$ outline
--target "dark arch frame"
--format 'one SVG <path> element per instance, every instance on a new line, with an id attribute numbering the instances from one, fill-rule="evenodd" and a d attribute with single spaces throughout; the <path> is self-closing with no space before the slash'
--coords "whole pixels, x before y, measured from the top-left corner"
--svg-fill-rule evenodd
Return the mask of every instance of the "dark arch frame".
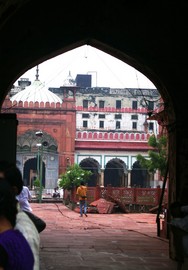
<path id="1" fill-rule="evenodd" d="M 179 197 L 179 192 L 187 180 L 187 160 L 187 139 L 184 124 L 187 118 L 185 109 L 187 105 L 186 91 L 180 95 L 176 89 L 185 89 L 187 85 L 187 62 L 188 56 L 187 45 L 187 36 L 183 33 L 187 33 L 187 24 L 183 15 L 187 10 L 187 4 L 175 4 L 169 5 L 168 1 L 163 1 L 162 6 L 159 0 L 151 5 L 150 1 L 124 1 L 120 2 L 114 1 L 99 1 L 91 8 L 86 0 L 80 1 L 64 1 L 62 15 L 62 1 L 56 1 L 53 3 L 43 0 L 36 2 L 31 0 L 23 1 L 7 1 L 6 5 L 2 5 L 0 13 L 1 14 L 0 29 L 1 38 L 0 71 L 1 76 L 0 95 L 0 102 L 1 104 L 16 79 L 27 70 L 40 63 L 63 52 L 84 44 L 95 46 L 95 40 L 100 41 L 100 44 L 105 44 L 108 53 L 124 61 L 122 55 L 124 55 L 130 60 L 129 64 L 135 67 L 152 81 L 160 92 L 164 101 L 168 107 L 168 112 L 170 123 L 169 129 L 171 133 L 169 139 L 170 165 L 170 177 L 171 186 L 169 199 L 172 201 Z M 178 126 L 172 125 L 176 116 Z"/>

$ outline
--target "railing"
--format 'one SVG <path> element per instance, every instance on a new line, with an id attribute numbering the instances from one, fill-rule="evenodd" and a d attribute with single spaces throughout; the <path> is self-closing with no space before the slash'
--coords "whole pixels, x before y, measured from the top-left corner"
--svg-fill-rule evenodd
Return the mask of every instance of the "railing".
<path id="1" fill-rule="evenodd" d="M 101 198 L 103 198 L 107 199 L 111 197 L 111 198 L 118 199 L 123 203 L 126 205 L 136 205 L 147 206 L 151 206 L 151 207 L 159 205 L 162 189 L 160 188 L 136 188 L 114 187 L 101 187 L 98 186 L 94 187 L 88 187 L 88 203 L 90 203 Z M 76 189 L 74 188 L 73 190 L 69 191 L 65 190 L 63 199 L 68 200 L 73 202 L 77 202 L 78 200 L 77 196 L 76 195 Z M 163 201 L 165 203 L 167 203 L 167 190 L 165 189 Z"/>

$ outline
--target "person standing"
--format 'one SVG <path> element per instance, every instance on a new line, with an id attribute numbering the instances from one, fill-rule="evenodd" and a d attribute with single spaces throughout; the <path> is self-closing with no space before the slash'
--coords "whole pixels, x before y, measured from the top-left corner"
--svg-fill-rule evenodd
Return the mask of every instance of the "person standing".
<path id="1" fill-rule="evenodd" d="M 9 183 L 3 177 L 0 181 L 0 269 L 25 270 L 25 269 L 30 270 L 34 270 L 34 255 L 30 246 L 27 240 L 23 234 L 19 230 L 15 229 L 16 222 L 18 210 L 17 207 L 17 202 L 14 194 Z"/>
<path id="2" fill-rule="evenodd" d="M 21 210 L 25 211 L 32 212 L 32 207 L 31 209 L 30 203 L 32 198 L 29 188 L 27 186 L 23 186 L 22 190 L 20 194 L 16 196 L 16 198 L 19 202 L 19 203 Z"/>
<path id="3" fill-rule="evenodd" d="M 83 211 L 84 209 L 84 213 L 87 218 L 87 187 L 85 185 L 84 181 L 82 181 L 81 180 L 80 185 L 77 189 L 76 195 L 77 194 L 79 200 L 80 212 L 80 217 L 84 216 L 83 215 Z"/>

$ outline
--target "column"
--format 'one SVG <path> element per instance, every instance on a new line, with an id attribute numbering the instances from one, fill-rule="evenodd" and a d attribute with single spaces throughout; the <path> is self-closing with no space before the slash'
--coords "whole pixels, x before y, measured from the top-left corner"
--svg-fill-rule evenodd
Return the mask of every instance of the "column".
<path id="1" fill-rule="evenodd" d="M 130 186 L 131 188 L 131 170 L 128 170 L 128 184 L 127 182 L 129 188 Z"/>
<path id="2" fill-rule="evenodd" d="M 99 186 L 104 186 L 104 169 L 101 169 L 100 179 Z"/>

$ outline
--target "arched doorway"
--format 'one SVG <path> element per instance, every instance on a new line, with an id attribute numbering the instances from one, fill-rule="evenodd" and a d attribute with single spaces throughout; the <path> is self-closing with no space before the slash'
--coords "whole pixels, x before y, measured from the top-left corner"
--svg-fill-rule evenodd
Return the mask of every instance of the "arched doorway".
<path id="1" fill-rule="evenodd" d="M 64 12 L 64 18 L 62 21 L 62 14 L 61 3 L 49 4 L 45 4 L 45 15 L 43 1 L 37 3 L 37 9 L 35 3 L 29 0 L 26 4 L 23 0 L 19 7 L 15 5 L 16 8 L 12 8 L 11 2 L 3 7 L 2 12 L 3 15 L 9 14 L 9 16 L 3 16 L 1 24 L 2 49 L 1 64 L 1 72 L 2 76 L 1 85 L 1 102 L 8 90 L 11 83 L 20 74 L 29 68 L 61 52 L 71 49 L 79 44 L 94 44 L 97 39 L 101 49 L 103 48 L 118 57 L 122 60 L 129 63 L 155 81 L 162 94 L 169 111 L 170 123 L 169 127 L 170 131 L 170 194 L 169 199 L 172 201 L 182 196 L 180 192 L 183 188 L 183 184 L 187 181 L 187 147 L 186 114 L 185 110 L 187 101 L 182 90 L 180 95 L 178 89 L 186 89 L 187 81 L 186 77 L 187 69 L 186 35 L 179 33 L 186 33 L 186 23 L 182 24 L 182 15 L 186 9 L 186 5 L 171 5 L 171 12 L 166 12 L 169 3 L 164 3 L 162 9 L 160 3 L 155 5 L 154 7 L 147 2 L 143 4 L 138 4 L 135 9 L 135 3 L 126 3 L 126 9 L 123 2 L 121 3 L 111 2 L 107 4 L 102 1 L 93 7 L 92 9 L 83 2 L 74 1 L 74 3 L 66 1 L 64 4 L 64 9 L 69 12 Z M 15 30 L 18 29 L 22 24 L 22 30 L 19 36 Z M 176 123 L 175 121 L 173 107 L 175 108 L 176 114 Z M 156 20 L 159 13 L 161 16 L 161 20 Z M 43 32 L 43 37 L 38 39 L 36 44 L 36 37 L 40 37 Z M 119 16 L 117 20 L 113 19 L 115 15 Z M 11 45 L 14 39 L 14 51 Z M 173 25 L 177 31 L 172 31 Z M 63 38 L 58 37 L 60 32 Z M 80 24 L 83 28 L 80 32 Z M 35 16 L 32 15 L 35 10 Z M 31 47 L 35 49 L 30 50 Z"/>
<path id="2" fill-rule="evenodd" d="M 174 116 L 173 107 L 171 103 L 176 100 L 175 92 L 179 81 L 182 83 L 182 75 L 178 81 L 177 74 L 185 74 L 180 72 L 180 64 L 177 72 L 176 63 L 182 62 L 186 54 L 180 44 L 173 43 L 170 52 L 176 51 L 177 48 L 182 48 L 177 54 L 173 54 L 173 63 L 172 62 L 172 55 L 169 51 L 168 41 L 172 38 L 169 30 L 166 36 L 163 19 L 157 23 L 153 19 L 148 25 L 148 14 L 152 14 L 157 15 L 159 11 L 163 15 L 167 22 L 171 22 L 174 16 L 168 16 L 165 9 L 161 9 L 161 5 L 156 5 L 155 9 L 151 9 L 149 5 L 139 5 L 139 9 L 135 9 L 132 4 L 126 6 L 125 10 L 122 5 L 113 4 L 106 5 L 101 2 L 92 9 L 85 9 L 85 2 L 81 3 L 74 2 L 74 8 L 77 12 L 72 16 L 71 4 L 68 2 L 64 3 L 64 8 L 69 11 L 64 14 L 65 18 L 62 20 L 61 8 L 58 3 L 55 5 L 45 6 L 45 16 L 40 17 L 44 8 L 44 3 L 38 3 L 37 6 L 29 0 L 29 4 L 23 4 L 18 8 L 2 21 L 2 47 L 6 48 L 1 58 L 1 66 L 2 76 L 1 87 L 2 99 L 7 93 L 11 83 L 18 78 L 18 74 L 21 74 L 28 69 L 46 60 L 84 44 L 89 44 L 108 53 L 133 66 L 151 79 L 163 94 L 164 102 L 168 104 L 169 116 L 174 123 Z M 23 36 L 27 38 L 22 38 L 14 33 L 13 28 L 20 25 L 19 17 L 33 26 L 28 29 L 28 25 L 22 23 Z M 171 156 L 172 163 L 171 172 L 174 189 L 175 189 L 176 175 L 175 167 L 176 161 L 174 153 Z M 36 40 L 33 36 L 40 37 L 42 32 L 44 33 L 43 38 L 39 38 L 36 46 Z M 173 150 L 175 137 L 171 136 L 171 145 Z M 4 9 L 5 14 L 10 12 L 8 4 Z M 183 123 L 183 115 L 180 110 L 178 116 Z M 118 20 L 114 20 L 114 9 L 118 15 Z M 14 51 L 10 45 L 14 38 Z M 82 32 L 79 31 L 80 24 L 78 22 L 82 23 Z M 5 67 L 12 67 L 9 73 Z M 59 40 L 59 32 L 64 38 Z M 35 50 L 29 50 L 30 46 L 34 46 Z M 184 168 L 186 164 L 182 165 L 178 163 L 180 167 Z M 136 28 L 139 35 L 134 35 Z M 164 35 L 167 41 L 163 43 Z M 160 60 L 163 59 L 165 54 L 166 61 Z M 58 19 L 47 20 L 53 17 Z M 35 16 L 33 16 L 33 10 L 35 10 Z M 14 61 L 17 65 L 11 65 Z M 174 92 L 172 96 L 170 95 L 171 91 Z M 180 108 L 186 107 L 181 104 Z M 71 30 L 72 35 L 68 35 Z M 153 49 L 153 45 L 158 49 Z M 27 50 L 22 50 L 24 46 Z M 122 28 L 122 31 L 116 31 Z M 43 47 L 43 50 L 38 49 Z M 20 40 L 22 45 L 20 47 Z M 174 69 L 172 66 L 174 62 Z M 95 11 L 100 10 L 100 12 Z"/>
<path id="3" fill-rule="evenodd" d="M 24 165 L 23 173 L 23 177 L 24 185 L 28 186 L 31 190 L 34 186 L 34 181 L 36 180 L 37 176 L 37 156 L 36 158 L 32 158 L 26 161 Z M 46 167 L 45 169 L 45 164 L 43 161 L 42 168 L 42 186 L 45 187 L 45 179 L 46 179 L 45 175 Z"/>
<path id="4" fill-rule="evenodd" d="M 81 168 L 85 170 L 89 170 L 93 173 L 90 177 L 89 181 L 88 182 L 88 186 L 92 187 L 93 185 L 93 187 L 97 185 L 98 183 L 99 185 L 99 175 L 100 167 L 99 162 L 92 158 L 87 158 L 83 160 L 79 164 Z"/>
<path id="5" fill-rule="evenodd" d="M 126 164 L 122 160 L 118 158 L 114 158 L 107 163 L 104 172 L 104 186 L 106 186 L 110 185 L 114 187 L 119 187 L 127 185 L 127 175 Z"/>
<path id="6" fill-rule="evenodd" d="M 139 165 L 139 161 L 138 161 L 134 162 L 134 163 L 132 167 L 131 176 L 131 186 L 134 187 L 139 187 L 144 188 L 149 186 L 148 179 L 148 173 L 146 169 L 141 168 L 140 163 Z"/>
<path id="7" fill-rule="evenodd" d="M 44 188 L 54 188 L 57 184 L 58 177 L 59 157 L 57 150 L 57 143 L 53 137 L 46 132 L 43 131 L 43 137 L 37 137 L 36 134 L 37 130 L 27 130 L 26 132 L 18 136 L 17 141 L 17 163 L 19 168 L 22 173 L 23 171 L 23 176 L 24 184 L 32 188 L 33 186 L 33 181 L 38 178 L 38 174 L 42 175 L 42 184 Z M 42 165 L 42 173 L 40 169 L 41 164 Z M 40 158 L 42 158 L 42 163 L 41 163 Z"/>

